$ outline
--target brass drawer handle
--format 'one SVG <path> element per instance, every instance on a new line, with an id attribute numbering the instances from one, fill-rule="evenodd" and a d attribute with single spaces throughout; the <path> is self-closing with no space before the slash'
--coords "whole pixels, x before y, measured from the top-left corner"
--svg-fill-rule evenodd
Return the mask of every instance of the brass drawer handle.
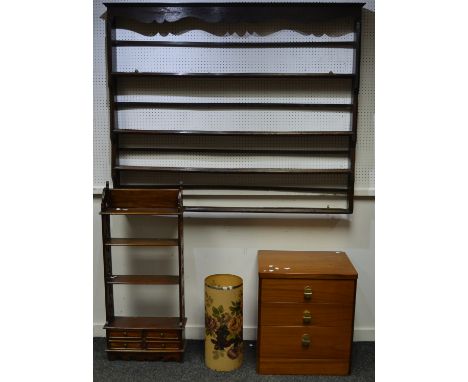
<path id="1" fill-rule="evenodd" d="M 124 343 L 124 348 L 127 348 L 128 346 L 128 344 L 126 343 Z"/>
<path id="2" fill-rule="evenodd" d="M 302 336 L 301 343 L 302 341 L 302 346 L 307 347 L 310 345 L 310 339 L 309 334 L 303 334 Z"/>
<path id="3" fill-rule="evenodd" d="M 310 324 L 311 322 L 311 315 L 310 311 L 306 310 L 303 313 L 303 323 L 306 324 Z"/>
<path id="4" fill-rule="evenodd" d="M 124 331 L 123 334 L 125 336 L 127 336 L 128 335 L 127 331 Z"/>
<path id="5" fill-rule="evenodd" d="M 166 344 L 161 344 L 161 348 L 165 348 L 166 346 Z"/>
<path id="6" fill-rule="evenodd" d="M 166 335 L 162 332 L 161 331 L 160 336 L 161 338 L 165 336 Z"/>
<path id="7" fill-rule="evenodd" d="M 312 291 L 310 286 L 306 286 L 304 289 L 304 299 L 309 300 L 311 299 L 312 295 Z"/>

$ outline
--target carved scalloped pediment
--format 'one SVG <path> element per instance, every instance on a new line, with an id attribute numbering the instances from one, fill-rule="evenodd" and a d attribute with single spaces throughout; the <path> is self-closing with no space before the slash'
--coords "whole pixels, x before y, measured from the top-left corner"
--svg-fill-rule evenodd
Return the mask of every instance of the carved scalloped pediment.
<path id="1" fill-rule="evenodd" d="M 251 23 L 271 21 L 283 21 L 305 23 L 354 16 L 359 17 L 363 3 L 286 3 L 266 4 L 238 3 L 221 5 L 216 3 L 190 4 L 175 6 L 168 6 L 160 4 L 105 3 L 109 15 L 119 18 L 129 19 L 144 23 L 153 23 L 176 22 L 188 18 L 197 19 L 209 23 Z"/>

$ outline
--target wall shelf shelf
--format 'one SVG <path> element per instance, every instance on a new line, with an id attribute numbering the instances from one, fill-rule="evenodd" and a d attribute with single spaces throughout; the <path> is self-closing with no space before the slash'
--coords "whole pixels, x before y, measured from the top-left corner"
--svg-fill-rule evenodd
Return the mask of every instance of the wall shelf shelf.
<path id="1" fill-rule="evenodd" d="M 113 275 L 108 278 L 107 283 L 112 284 L 120 284 L 143 285 L 178 285 L 180 280 L 178 276 L 168 275 Z"/>
<path id="2" fill-rule="evenodd" d="M 107 354 L 109 359 L 135 359 L 154 360 L 159 359 L 175 361 L 182 361 L 185 347 L 184 332 L 186 322 L 184 298 L 183 229 L 183 214 L 182 191 L 178 189 L 110 189 L 108 183 L 103 191 L 101 210 L 106 314 L 106 324 Z M 116 317 L 114 310 L 114 285 L 151 285 L 155 286 L 170 285 L 178 286 L 178 292 L 179 317 Z M 114 246 L 173 247 L 178 251 L 178 274 L 174 275 L 159 274 L 149 275 L 115 275 L 112 271 L 112 250 Z M 150 238 L 116 238 L 111 236 L 111 228 L 110 219 L 112 215 L 166 215 L 177 216 L 177 237 L 168 239 Z"/>
<path id="3" fill-rule="evenodd" d="M 248 177 L 240 177 L 239 181 L 244 190 L 291 190 L 304 193 L 311 189 L 340 189 L 335 193 L 346 201 L 346 208 L 336 208 L 342 213 L 352 213 L 354 206 L 354 188 L 361 45 L 361 24 L 363 3 L 106 3 L 106 51 L 109 98 L 111 154 L 111 174 L 114 188 L 151 187 L 157 188 L 163 185 L 171 187 L 220 189 L 229 185 L 219 178 L 220 185 L 205 181 L 205 176 L 219 174 L 261 174 L 257 182 L 241 183 Z M 257 87 L 256 80 L 318 82 L 311 89 L 311 95 L 319 85 L 332 92 L 340 88 L 336 102 L 330 102 L 321 95 L 311 101 L 302 92 L 297 102 L 205 102 L 201 97 L 199 102 L 160 102 L 160 98 L 151 99 L 149 92 L 157 90 L 158 84 L 152 78 L 167 78 L 169 82 L 180 78 L 184 87 L 197 79 L 202 79 L 219 85 L 246 80 Z M 323 60 L 319 66 L 310 65 L 273 68 L 267 65 L 240 69 L 230 65 L 213 67 L 168 66 L 164 56 L 168 51 L 169 47 L 171 52 L 195 51 L 200 49 L 277 49 L 318 50 L 329 58 L 330 64 Z M 234 41 L 221 35 L 210 41 L 205 38 L 175 42 L 170 33 L 155 35 L 160 24 L 169 30 L 177 21 L 189 19 L 194 26 L 184 26 L 184 32 L 196 30 L 200 25 L 244 25 L 279 24 L 278 29 L 301 30 L 300 24 L 312 28 L 315 36 L 329 36 L 308 39 L 301 37 L 301 41 L 273 41 L 269 38 L 257 38 Z M 210 142 L 213 137 L 233 137 L 233 142 L 228 151 L 218 147 L 186 147 L 175 142 L 166 147 L 145 145 L 134 147 L 124 142 L 134 136 L 147 137 L 178 137 L 185 136 L 198 142 Z M 233 167 L 211 168 L 205 161 L 212 155 L 225 155 L 227 159 L 229 154 L 248 155 L 254 158 L 267 155 L 280 158 L 283 167 L 254 165 L 242 168 Z M 176 156 L 204 154 L 205 158 L 194 165 L 160 166 L 141 165 L 135 161 L 135 154 L 149 158 L 168 154 Z M 319 141 L 307 148 L 284 147 L 277 141 L 268 149 L 258 147 L 261 139 L 279 139 L 291 137 L 313 137 L 319 139 L 344 139 L 335 147 L 325 147 Z M 312 121 L 294 129 L 285 122 L 281 132 L 277 125 L 257 126 L 257 119 L 249 120 L 253 110 L 259 110 L 258 118 L 271 119 L 297 112 L 301 117 L 297 121 Z M 310 169 L 288 165 L 292 159 L 283 157 L 303 155 L 325 167 Z M 330 209 L 318 208 L 290 208 L 279 204 L 277 211 L 293 211 L 299 213 L 330 213 Z M 308 187 L 289 183 L 290 175 L 316 176 Z M 238 131 L 223 122 L 222 113 L 228 113 L 226 119 L 252 125 L 248 131 Z M 335 32 L 344 19 L 350 29 L 340 37 L 323 28 L 326 22 Z M 134 57 L 153 57 L 156 64 L 139 66 L 130 59 Z M 213 111 L 208 119 L 189 117 L 191 110 Z M 143 97 L 132 98 L 130 93 L 140 86 L 145 78 Z M 333 162 L 347 157 L 349 165 L 346 169 L 334 168 Z M 242 212 L 270 212 L 270 209 L 236 208 L 231 211 Z M 339 175 L 339 187 L 330 187 L 328 176 Z M 342 52 L 343 57 L 350 60 L 347 68 L 332 51 Z M 247 144 L 235 146 L 235 136 L 250 140 Z M 267 176 L 274 177 L 275 187 L 265 185 Z M 141 127 L 131 121 L 136 117 L 145 119 Z M 206 211 L 222 211 L 217 207 L 205 206 Z M 120 28 L 132 32 L 125 34 L 116 33 Z M 334 86 L 329 89 L 326 81 L 333 81 Z M 201 174 L 197 180 L 189 174 Z M 318 156 L 329 155 L 327 161 Z M 157 176 L 146 176 L 150 172 Z"/>
<path id="4" fill-rule="evenodd" d="M 111 238 L 104 243 L 104 245 L 109 246 L 125 246 L 148 247 L 165 247 L 178 246 L 178 241 L 175 239 L 163 239 L 141 238 Z"/>
<path id="5" fill-rule="evenodd" d="M 137 78 L 154 77 L 170 77 L 203 78 L 250 78 L 254 79 L 263 78 L 312 78 L 335 79 L 354 79 L 356 74 L 346 73 L 289 73 L 214 73 L 205 73 L 167 72 L 111 72 L 110 76 L 114 78 L 129 77 Z"/>

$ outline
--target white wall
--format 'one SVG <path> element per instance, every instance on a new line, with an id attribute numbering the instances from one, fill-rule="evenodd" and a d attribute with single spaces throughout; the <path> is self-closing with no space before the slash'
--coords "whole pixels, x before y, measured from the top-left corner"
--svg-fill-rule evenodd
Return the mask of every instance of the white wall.
<path id="1" fill-rule="evenodd" d="M 257 275 L 256 252 L 261 249 L 306 250 L 345 250 L 359 273 L 355 325 L 355 341 L 374 340 L 374 273 L 374 198 L 356 198 L 354 214 L 348 217 L 292 216 L 275 218 L 233 215 L 229 217 L 217 215 L 213 217 L 186 217 L 184 223 L 185 263 L 185 296 L 187 323 L 186 336 L 190 339 L 203 339 L 204 318 L 203 281 L 205 276 L 215 273 L 232 273 L 240 275 L 244 281 L 244 339 L 255 339 L 257 319 Z M 116 286 L 115 290 L 116 314 L 163 315 L 177 315 L 177 286 Z M 152 249 L 118 248 L 113 252 L 114 274 L 139 273 L 176 273 L 176 253 Z M 105 321 L 103 270 L 101 239 L 100 198 L 95 196 L 93 217 L 94 231 L 94 336 L 104 336 L 103 326 Z M 160 237 L 175 235 L 173 220 L 148 217 L 114 217 L 112 221 L 112 235 L 117 236 L 130 236 L 134 235 Z"/>

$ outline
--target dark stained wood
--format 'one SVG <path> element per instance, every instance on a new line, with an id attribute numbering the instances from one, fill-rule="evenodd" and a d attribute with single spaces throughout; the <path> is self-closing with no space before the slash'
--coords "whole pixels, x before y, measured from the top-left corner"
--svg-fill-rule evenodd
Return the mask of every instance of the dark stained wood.
<path id="1" fill-rule="evenodd" d="M 131 360 L 144 360 L 183 361 L 183 355 L 185 347 L 184 332 L 186 320 L 184 308 L 183 269 L 183 245 L 182 224 L 183 206 L 181 189 L 118 189 L 111 190 L 107 181 L 106 187 L 103 191 L 101 210 L 103 225 L 103 249 L 105 266 L 106 318 L 107 355 L 110 360 L 118 359 Z M 115 317 L 112 289 L 114 284 L 157 285 L 179 285 L 179 303 L 180 313 L 178 317 Z M 111 250 L 113 246 L 150 246 L 162 247 L 173 246 L 178 248 L 179 275 L 113 275 Z M 110 234 L 110 216 L 119 214 L 130 215 L 173 215 L 177 217 L 178 231 L 178 238 L 168 239 L 142 238 L 113 238 Z"/>
<path id="2" fill-rule="evenodd" d="M 214 3 L 127 3 L 103 3 L 107 8 L 107 12 L 113 16 L 145 23 L 152 23 L 175 22 L 187 18 L 194 18 L 209 23 L 256 23 L 270 21 L 287 21 L 293 23 L 307 23 L 337 19 L 345 17 L 358 17 L 365 3 Z"/>
<path id="3" fill-rule="evenodd" d="M 114 105 L 117 109 L 140 108 L 176 109 L 216 110 L 237 109 L 279 110 L 317 110 L 346 111 L 350 111 L 353 105 L 351 104 L 315 104 L 311 103 L 307 104 L 287 103 L 228 103 L 224 102 L 214 103 L 201 103 L 203 102 L 191 103 L 163 102 L 115 102 Z"/>
<path id="4" fill-rule="evenodd" d="M 338 79 L 353 79 L 355 74 L 349 73 L 274 73 L 268 73 L 264 72 L 260 73 L 197 73 L 173 72 L 111 72 L 111 77 L 115 78 L 124 77 L 135 78 L 156 77 L 154 78 L 163 77 L 176 77 L 199 78 L 250 78 L 254 79 L 263 78 L 309 78 Z"/>
<path id="5" fill-rule="evenodd" d="M 216 207 L 204 206 L 200 207 L 196 206 L 184 207 L 185 212 L 202 212 L 221 213 L 219 212 L 228 213 L 263 213 L 296 214 L 346 214 L 350 212 L 346 209 L 336 208 L 291 208 L 269 207 L 259 207 L 255 208 L 251 207 Z"/>
<path id="6" fill-rule="evenodd" d="M 111 76 L 112 74 L 115 62 L 115 53 L 112 48 L 112 41 L 115 37 L 116 33 L 115 28 L 115 18 L 110 15 L 107 15 L 106 20 L 106 66 L 107 82 L 109 106 L 109 123 L 110 129 L 111 151 L 111 163 L 112 167 L 117 164 L 118 156 L 119 137 L 111 132 L 118 127 L 118 116 L 115 107 L 115 102 L 117 91 L 117 80 Z M 119 175 L 116 171 L 111 169 L 111 175 L 114 187 L 118 187 L 120 183 L 120 179 Z"/>
<path id="7" fill-rule="evenodd" d="M 291 251 L 269 250 L 262 250 L 258 252 L 258 263 L 259 277 L 264 278 L 298 278 L 329 279 L 357 279 L 357 272 L 346 254 L 340 251 Z M 273 268 L 273 272 L 268 270 Z"/>
<path id="8" fill-rule="evenodd" d="M 122 187 L 121 178 L 131 172 L 144 171 L 169 171 L 178 175 L 181 182 L 184 172 L 194 172 L 194 169 L 184 168 L 165 169 L 146 166 L 119 166 L 119 155 L 123 149 L 120 145 L 120 134 L 145 134 L 160 135 L 189 134 L 193 136 L 201 135 L 292 136 L 296 135 L 339 136 L 350 136 L 349 145 L 344 153 L 350 161 L 350 167 L 347 175 L 346 194 L 341 197 L 346 200 L 346 208 L 335 209 L 332 213 L 353 213 L 356 132 L 357 128 L 357 94 L 359 90 L 359 78 L 361 26 L 361 15 L 363 3 L 179 3 L 105 3 L 107 8 L 106 19 L 106 45 L 112 151 L 111 158 L 111 170 L 114 187 L 118 188 Z M 353 104 L 332 105 L 241 103 L 187 103 L 115 102 L 120 84 L 119 78 L 133 78 L 161 77 L 176 78 L 203 78 L 220 80 L 232 78 L 254 79 L 263 78 L 289 78 L 337 80 L 352 80 Z M 259 73 L 237 73 L 153 72 L 118 72 L 115 60 L 116 47 L 145 47 L 150 49 L 155 47 L 188 48 L 254 48 L 258 49 L 279 48 L 303 48 L 308 49 L 337 48 L 352 49 L 354 53 L 354 65 L 352 73 L 334 73 L 326 70 L 322 73 L 287 73 L 283 72 Z M 177 108 L 211 110 L 223 109 L 324 110 L 352 112 L 352 131 L 348 132 L 245 132 L 192 130 L 166 131 L 160 128 L 154 131 L 119 129 L 117 118 L 117 109 L 136 107 L 155 108 Z M 187 18 L 195 19 L 207 23 L 268 23 L 273 26 L 277 22 L 288 25 L 293 29 L 300 30 L 299 24 L 312 24 L 318 22 L 344 20 L 354 23 L 355 38 L 351 41 L 258 42 L 236 42 L 166 41 L 162 40 L 144 41 L 140 40 L 128 41 L 116 39 L 116 28 L 122 21 L 129 20 L 144 23 L 158 23 L 175 22 Z M 330 213 L 320 209 L 303 209 L 277 211 L 291 213 Z M 256 211 L 248 208 L 244 211 L 239 208 L 229 212 L 271 212 L 262 208 Z M 280 150 L 275 155 L 296 155 L 292 151 Z M 209 207 L 210 212 L 227 212 Z M 205 168 L 195 172 L 208 172 Z M 307 155 L 317 155 L 312 150 Z M 229 173 L 237 173 L 238 169 L 234 169 Z M 267 174 L 276 173 L 268 170 Z"/>
<path id="9" fill-rule="evenodd" d="M 150 350 L 154 350 L 159 349 L 159 350 L 172 349 L 180 349 L 181 347 L 181 343 L 177 341 L 163 342 L 157 341 L 155 342 L 151 341 L 147 341 L 146 344 L 146 349 Z"/>
<path id="10" fill-rule="evenodd" d="M 130 317 L 116 316 L 104 326 L 104 329 L 134 329 L 157 330 L 165 329 L 172 330 L 176 329 L 181 330 L 185 325 L 186 319 L 181 327 L 180 324 L 179 317 Z"/>
<path id="11" fill-rule="evenodd" d="M 111 235 L 110 226 L 110 220 L 109 216 L 105 216 L 101 216 L 102 232 L 103 254 L 104 276 L 104 280 L 112 274 L 112 261 L 111 252 L 109 248 L 104 245 L 105 242 L 110 239 Z M 104 282 L 105 297 L 106 317 L 106 322 L 109 322 L 113 318 L 114 314 L 113 289 L 113 285 Z M 110 195 L 109 184 L 110 183 L 106 182 L 106 188 L 104 188 L 102 196 L 101 209 L 105 208 L 109 203 Z"/>
<path id="12" fill-rule="evenodd" d="M 172 208 L 109 208 L 101 212 L 101 215 L 141 215 L 160 216 L 164 216 L 179 215 L 179 210 Z"/>
<path id="13" fill-rule="evenodd" d="M 143 345 L 141 342 L 137 341 L 109 341 L 108 344 L 108 348 L 111 349 L 133 350 L 137 349 L 139 350 L 143 349 Z"/>
<path id="14" fill-rule="evenodd" d="M 148 340 L 156 341 L 169 340 L 177 340 L 181 339 L 181 330 L 173 329 L 175 330 L 168 330 L 164 329 L 166 330 L 147 330 L 146 333 L 145 338 Z"/>
<path id="15" fill-rule="evenodd" d="M 172 190 L 156 190 L 146 189 L 142 190 L 134 189 L 113 189 L 110 193 L 110 208 L 142 208 L 146 209 L 153 208 L 160 208 L 177 209 L 178 203 L 178 194 L 179 190 L 176 189 Z"/>
<path id="16" fill-rule="evenodd" d="M 143 331 L 141 330 L 133 330 L 129 329 L 121 330 L 116 329 L 114 330 L 108 330 L 107 335 L 108 333 L 108 338 L 113 339 L 124 339 L 129 338 L 138 339 L 142 338 L 143 334 L 142 335 Z"/>
<path id="17" fill-rule="evenodd" d="M 355 41 L 318 41 L 296 42 L 205 42 L 183 41 L 155 41 L 119 40 L 115 40 L 111 42 L 113 46 L 128 47 L 174 47 L 178 48 L 182 47 L 203 48 L 317 48 L 321 47 L 325 48 L 329 47 L 334 48 L 355 48 Z"/>
<path id="18" fill-rule="evenodd" d="M 296 192 L 324 193 L 333 194 L 347 194 L 347 188 L 337 187 L 304 187 L 296 186 L 298 187 L 265 186 L 258 186 L 230 185 L 226 185 L 196 184 L 192 184 L 184 183 L 184 190 L 197 189 L 201 189 L 220 190 L 224 189 L 233 190 L 258 190 L 281 191 L 285 192 L 289 191 Z M 174 184 L 158 184 L 152 185 L 136 184 L 126 186 L 126 188 L 153 188 L 151 189 L 174 187 Z M 191 207 L 186 207 L 186 210 Z"/>
<path id="19" fill-rule="evenodd" d="M 291 174 L 289 173 L 312 174 L 344 174 L 349 173 L 349 169 L 301 169 L 293 168 L 295 169 L 277 168 L 217 168 L 213 167 L 209 168 L 175 167 L 140 166 L 135 166 L 122 165 L 114 167 L 116 170 L 123 171 L 133 171 L 156 172 L 183 172 L 206 173 L 282 173 Z"/>
<path id="20" fill-rule="evenodd" d="M 353 70 L 356 75 L 352 82 L 352 132 L 353 134 L 350 141 L 350 150 L 349 155 L 351 168 L 351 172 L 348 176 L 348 190 L 347 200 L 349 208 L 352 214 L 354 207 L 354 199 L 355 167 L 355 161 L 357 137 L 358 119 L 358 108 L 360 81 L 360 63 L 361 41 L 361 15 L 356 20 L 354 26 L 356 44 L 356 48 L 354 52 L 354 57 Z"/>
<path id="21" fill-rule="evenodd" d="M 107 282 L 113 284 L 123 284 L 146 285 L 175 285 L 179 284 L 179 277 L 170 275 L 114 275 L 109 277 Z"/>
<path id="22" fill-rule="evenodd" d="M 137 238 L 112 238 L 105 242 L 105 246 L 132 246 L 155 247 L 161 247 L 174 246 L 178 246 L 178 239 L 159 239 Z"/>
<path id="23" fill-rule="evenodd" d="M 354 326 L 354 316 L 357 273 L 344 252 L 264 251 L 259 251 L 258 257 L 259 285 L 258 345 L 257 356 L 257 372 L 261 374 L 310 374 L 345 375 L 350 372 L 351 351 Z M 305 312 L 310 321 L 304 319 Z"/>
<path id="24" fill-rule="evenodd" d="M 185 321 L 185 310 L 184 287 L 184 251 L 183 228 L 183 212 L 184 208 L 183 201 L 183 190 L 180 186 L 178 196 L 178 202 L 179 216 L 177 229 L 178 231 L 178 257 L 179 283 L 179 317 L 181 326 Z"/>
<path id="25" fill-rule="evenodd" d="M 305 155 L 328 156 L 347 156 L 349 148 L 331 149 L 326 148 L 320 149 L 309 149 L 305 148 L 291 149 L 277 149 L 275 150 L 262 148 L 254 149 L 250 149 L 232 148 L 228 149 L 218 148 L 178 148 L 156 147 L 120 147 L 120 151 L 133 152 L 148 152 L 167 153 L 190 154 L 226 154 L 233 153 L 266 155 Z"/>
<path id="26" fill-rule="evenodd" d="M 246 135 L 257 136 L 331 136 L 351 136 L 353 132 L 349 131 L 236 131 L 214 130 L 162 130 L 158 129 L 152 130 L 122 129 L 117 129 L 113 131 L 116 134 L 165 135 L 211 135 L 242 136 Z"/>

